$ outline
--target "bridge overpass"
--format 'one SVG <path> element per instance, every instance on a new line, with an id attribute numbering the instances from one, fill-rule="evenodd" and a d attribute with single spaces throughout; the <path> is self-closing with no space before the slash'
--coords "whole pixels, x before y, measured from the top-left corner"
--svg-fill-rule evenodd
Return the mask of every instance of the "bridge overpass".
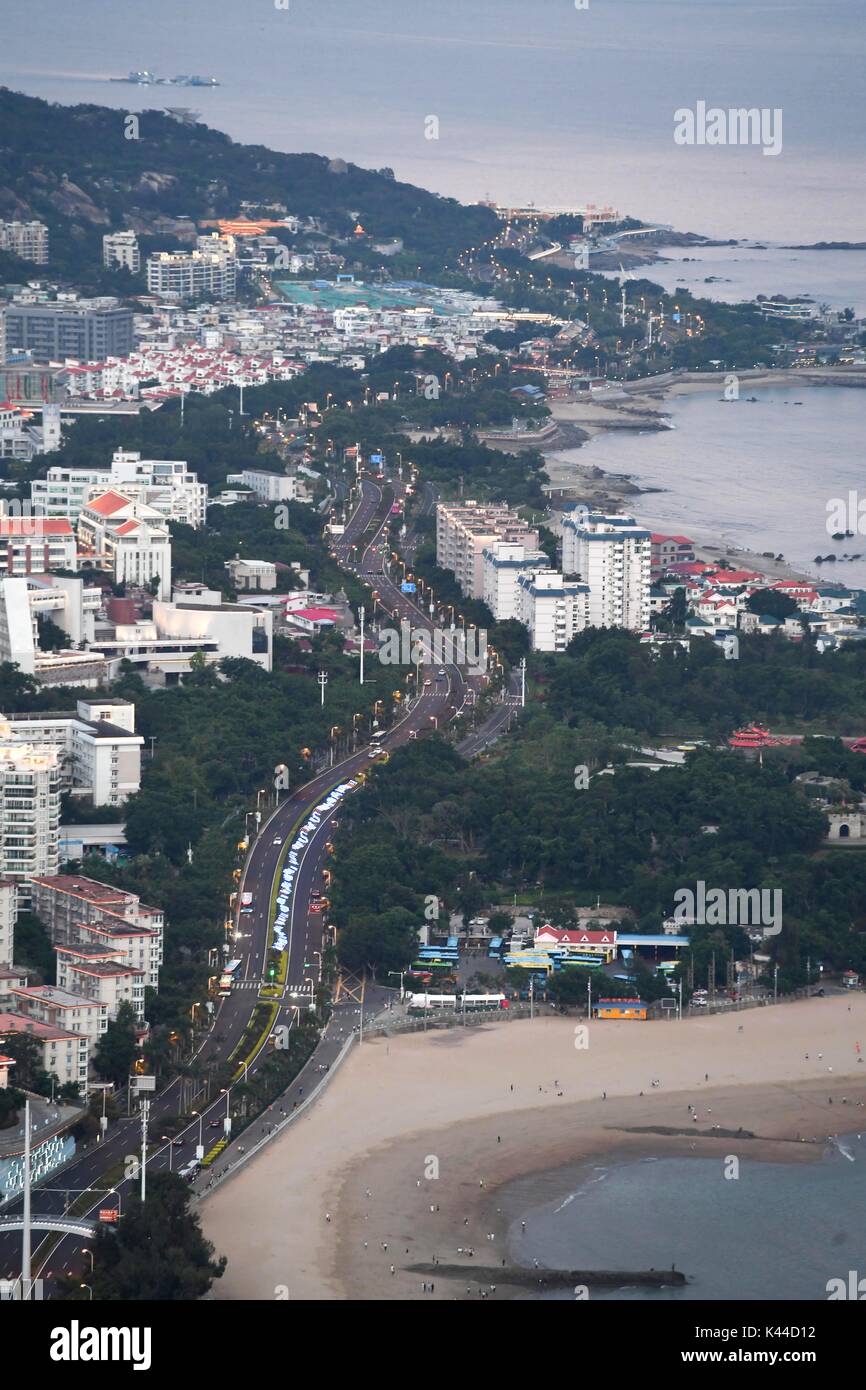
<path id="1" fill-rule="evenodd" d="M 41 1216 L 33 1214 L 30 1223 L 32 1228 L 91 1238 L 96 1232 L 101 1223 L 84 1218 L 73 1218 L 66 1216 Z M 18 1215 L 0 1217 L 0 1235 L 14 1231 L 23 1231 L 24 1225 L 23 1215 Z"/>

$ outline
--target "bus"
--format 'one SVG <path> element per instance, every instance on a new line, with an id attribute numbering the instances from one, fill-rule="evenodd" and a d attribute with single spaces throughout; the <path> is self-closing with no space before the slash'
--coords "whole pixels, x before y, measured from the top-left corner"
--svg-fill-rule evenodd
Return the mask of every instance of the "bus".
<path id="1" fill-rule="evenodd" d="M 488 949 L 487 954 L 489 958 L 500 959 L 502 954 L 503 940 L 499 935 L 491 938 L 488 944 Z"/>
<path id="2" fill-rule="evenodd" d="M 219 980 L 218 993 L 219 997 L 227 997 L 231 992 L 232 985 L 237 975 L 237 973 L 242 963 L 240 959 L 228 961 L 225 965 Z"/>
<path id="3" fill-rule="evenodd" d="M 449 972 L 453 970 L 454 966 L 454 962 L 450 961 L 444 961 L 433 959 L 422 959 L 414 961 L 411 967 L 412 973 L 433 972 Z"/>
<path id="4" fill-rule="evenodd" d="M 408 998 L 408 1014 L 413 1015 L 421 1015 L 438 1010 L 455 1010 L 457 1006 L 457 994 L 412 993 Z"/>
<path id="5" fill-rule="evenodd" d="M 471 994 L 465 993 L 461 997 L 461 1009 L 466 1012 L 495 1012 L 509 1007 L 508 1001 L 505 995 L 500 993 Z"/>

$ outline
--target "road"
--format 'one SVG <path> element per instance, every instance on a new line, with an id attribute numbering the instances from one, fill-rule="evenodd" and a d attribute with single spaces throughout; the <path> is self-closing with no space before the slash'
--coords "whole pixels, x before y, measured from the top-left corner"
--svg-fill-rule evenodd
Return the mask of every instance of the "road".
<path id="1" fill-rule="evenodd" d="M 252 912 L 237 915 L 233 956 L 241 961 L 234 989 L 220 1004 L 212 1026 L 195 1051 L 196 1061 L 227 1060 L 238 1046 L 257 1006 L 271 940 L 271 892 L 293 837 L 328 793 L 371 764 L 366 746 L 324 770 L 280 804 L 261 826 L 249 852 L 238 893 L 252 893 Z M 287 968 L 275 1025 L 291 1027 L 311 1004 L 321 969 L 324 918 L 312 894 L 320 890 L 327 845 L 339 816 L 340 802 L 310 827 L 306 843 L 298 848 L 298 867 L 289 901 L 286 954 Z M 365 478 L 357 484 L 357 504 L 343 535 L 334 539 L 332 552 L 339 563 L 376 589 L 380 605 L 396 623 L 405 618 L 415 627 L 431 630 L 434 617 L 421 611 L 386 571 L 391 556 L 384 534 L 394 498 L 403 484 Z M 123 1162 L 129 1167 L 142 1148 L 139 1117 L 115 1120 L 102 1143 L 94 1143 L 45 1186 L 34 1189 L 33 1213 L 61 1215 L 70 1192 L 75 1194 L 98 1185 L 102 1174 Z M 431 675 L 410 707 L 382 738 L 388 751 L 441 726 L 465 706 L 468 689 L 479 691 L 486 678 L 465 676 L 457 665 L 449 664 Z M 356 1004 L 350 1001 L 336 1007 L 319 1048 L 283 1098 L 243 1134 L 244 1149 L 281 1118 L 278 1108 L 288 1111 L 307 1094 L 358 1023 Z M 229 1097 L 221 1095 L 201 1106 L 201 1115 L 147 1158 L 147 1173 L 178 1169 L 195 1156 L 200 1141 L 206 1154 L 222 1135 Z M 34 1274 L 44 1278 L 49 1297 L 52 1278 L 86 1269 L 80 1237 L 69 1235 L 50 1251 L 34 1239 Z M 179 1077 L 151 1101 L 149 1132 L 159 1134 L 160 1121 L 175 1115 L 181 1106 Z M 134 1175 L 119 1181 L 110 1197 L 102 1191 L 80 1215 L 95 1215 L 102 1206 L 121 1206 L 141 1180 Z M 0 1235 L 0 1276 L 15 1278 L 20 1272 L 20 1237 Z M 240 1145 L 227 1147 L 209 1174 L 196 1179 L 198 1188 L 236 1159 Z M 383 1008 L 389 995 L 378 989 L 371 1000 L 372 1009 Z M 269 1047 L 266 1040 L 247 1067 L 253 1073 Z M 20 1203 L 10 1203 L 5 1212 L 17 1211 Z"/>

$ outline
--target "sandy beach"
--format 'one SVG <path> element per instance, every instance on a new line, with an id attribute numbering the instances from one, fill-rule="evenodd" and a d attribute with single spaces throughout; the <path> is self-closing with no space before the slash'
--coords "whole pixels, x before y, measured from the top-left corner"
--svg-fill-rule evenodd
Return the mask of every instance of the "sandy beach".
<path id="1" fill-rule="evenodd" d="M 200 1205 L 203 1228 L 229 1266 L 214 1290 L 216 1299 L 423 1299 L 422 1274 L 410 1268 L 433 1261 L 466 1264 L 467 1280 L 436 1281 L 434 1298 L 467 1297 L 473 1262 L 498 1263 L 505 1257 L 503 1216 L 496 1195 L 510 1180 L 602 1154 L 615 1157 L 739 1153 L 760 1159 L 807 1162 L 817 1160 L 829 1135 L 862 1126 L 866 1081 L 855 1044 L 866 1040 L 866 995 L 855 993 L 683 1021 L 591 1023 L 586 1048 L 577 1046 L 579 1021 L 558 1016 L 370 1040 L 354 1050 L 314 1107 Z M 474 1249 L 474 1257 L 458 1256 L 459 1247 Z"/>

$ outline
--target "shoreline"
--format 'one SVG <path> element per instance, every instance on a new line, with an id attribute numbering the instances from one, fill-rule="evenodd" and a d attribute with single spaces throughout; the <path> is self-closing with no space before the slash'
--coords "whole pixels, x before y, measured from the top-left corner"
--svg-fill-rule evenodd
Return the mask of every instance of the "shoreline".
<path id="1" fill-rule="evenodd" d="M 662 378 L 626 383 L 610 402 L 555 399 L 549 402 L 552 417 L 567 434 L 566 442 L 544 451 L 551 516 L 556 528 L 565 512 L 581 501 L 594 508 L 631 511 L 640 522 L 639 498 L 666 491 L 661 488 L 640 486 L 631 475 L 608 473 L 593 463 L 561 458 L 561 454 L 578 449 L 595 436 L 612 430 L 627 429 L 640 431 L 666 429 L 664 409 L 646 408 L 651 405 L 663 405 L 667 397 L 678 397 L 721 389 L 725 378 L 717 374 L 682 376 L 667 374 Z M 843 579 L 816 575 L 785 560 L 773 559 L 749 548 L 730 544 L 718 536 L 694 542 L 696 559 L 711 563 L 726 559 L 764 574 L 769 581 L 787 579 L 812 583 L 844 583 Z M 813 387 L 844 385 L 856 388 L 866 387 L 866 370 L 847 375 L 832 369 L 796 370 L 757 370 L 738 374 L 741 388 L 782 386 Z M 575 443 L 569 441 L 578 434 L 584 437 Z M 688 522 L 682 528 L 688 535 Z"/>
<path id="2" fill-rule="evenodd" d="M 354 1050 L 314 1108 L 199 1206 L 205 1234 L 230 1261 L 213 1294 L 217 1300 L 286 1297 L 310 1301 L 478 1297 L 471 1267 L 513 1262 L 505 1244 L 515 1184 L 539 1174 L 573 1173 L 577 1163 L 730 1152 L 733 1134 L 750 1158 L 803 1162 L 819 1159 L 829 1134 L 862 1128 L 866 1078 L 856 1066 L 855 1044 L 866 1028 L 866 995 L 794 1002 L 681 1022 L 591 1023 L 588 1049 L 577 1049 L 574 1019 L 557 1016 L 373 1040 Z M 425 1277 L 411 1268 L 437 1262 L 466 1267 L 467 1278 L 434 1279 L 435 1292 L 423 1292 Z M 691 1131 L 687 1102 L 696 1105 L 700 1118 Z"/>

